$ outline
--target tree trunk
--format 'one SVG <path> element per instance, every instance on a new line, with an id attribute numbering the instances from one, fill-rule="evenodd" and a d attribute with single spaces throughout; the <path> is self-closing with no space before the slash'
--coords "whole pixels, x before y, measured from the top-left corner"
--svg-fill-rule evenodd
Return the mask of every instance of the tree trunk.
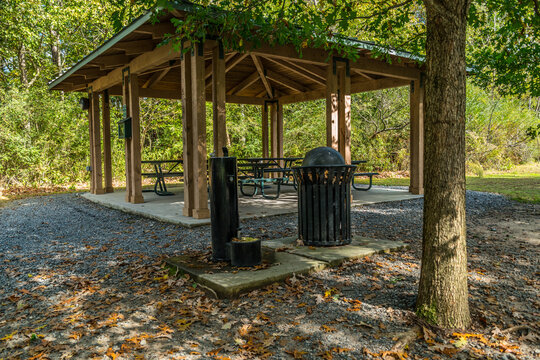
<path id="1" fill-rule="evenodd" d="M 26 49 L 23 43 L 20 47 L 19 50 L 19 66 L 21 83 L 22 83 L 24 87 L 28 88 L 29 86 L 27 70 L 26 55 Z"/>
<path id="2" fill-rule="evenodd" d="M 468 302 L 465 208 L 465 117 L 466 95 L 466 70 L 465 55 L 467 16 L 470 0 L 424 0 L 427 16 L 427 31 L 426 54 L 427 77 L 425 87 L 425 191 L 422 264 L 417 309 L 419 316 L 434 324 L 447 328 L 467 328 L 470 324 L 470 318 Z"/>

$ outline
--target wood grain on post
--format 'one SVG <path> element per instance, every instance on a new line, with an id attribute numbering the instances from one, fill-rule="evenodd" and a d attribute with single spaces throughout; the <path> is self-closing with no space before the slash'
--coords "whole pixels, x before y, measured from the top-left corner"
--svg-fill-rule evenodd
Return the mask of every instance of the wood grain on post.
<path id="1" fill-rule="evenodd" d="M 125 138 L 125 160 L 126 182 L 126 189 L 125 202 L 132 202 L 132 173 L 131 166 L 131 138 Z M 130 110 L 131 111 L 129 104 L 130 104 L 130 88 L 129 84 L 130 80 L 129 71 L 124 71 L 123 74 L 122 88 L 123 92 L 123 99 L 122 103 L 126 110 L 125 112 L 126 118 L 131 116 Z"/>
<path id="2" fill-rule="evenodd" d="M 201 44 L 194 44 L 191 59 L 192 100 L 193 110 L 193 156 L 194 192 L 194 206 L 192 216 L 199 219 L 210 217 L 210 212 L 208 206 L 207 183 L 207 159 L 206 136 L 206 115 L 205 92 L 205 63 Z"/>
<path id="3" fill-rule="evenodd" d="M 335 73 L 331 63 L 327 68 L 326 100 L 326 138 L 327 146 L 339 151 L 338 118 L 338 80 L 337 73 Z"/>
<path id="4" fill-rule="evenodd" d="M 130 101 L 129 105 L 130 109 L 130 115 L 132 119 L 131 155 L 131 182 L 132 180 L 131 189 L 132 193 L 131 202 L 136 204 L 145 202 L 142 193 L 141 159 L 140 119 L 140 113 L 138 76 L 135 74 L 131 74 L 130 84 L 129 88 L 130 92 Z"/>
<path id="5" fill-rule="evenodd" d="M 269 156 L 269 139 L 268 118 L 268 108 L 267 104 L 265 104 L 261 106 L 261 116 L 262 138 L 262 157 L 266 157 L 265 158 Z"/>
<path id="6" fill-rule="evenodd" d="M 90 111 L 92 111 L 92 117 L 94 158 L 93 171 L 95 183 L 94 186 L 94 194 L 104 194 L 105 192 L 103 188 L 102 164 L 101 147 L 100 117 L 99 100 L 99 93 L 93 92 L 92 94 Z"/>
<path id="7" fill-rule="evenodd" d="M 111 193 L 115 190 L 113 188 L 112 177 L 112 171 L 111 148 L 111 136 L 110 113 L 110 104 L 109 93 L 106 89 L 102 94 L 102 104 L 103 138 L 104 160 L 104 167 L 105 189 L 105 193 Z"/>
<path id="8" fill-rule="evenodd" d="M 194 174 L 193 153 L 194 149 L 193 138 L 193 115 L 192 92 L 191 69 L 191 56 L 189 53 L 183 55 L 181 63 L 181 87 L 182 109 L 183 141 L 183 157 L 184 179 L 184 202 L 183 215 L 190 217 L 193 215 L 194 201 Z"/>

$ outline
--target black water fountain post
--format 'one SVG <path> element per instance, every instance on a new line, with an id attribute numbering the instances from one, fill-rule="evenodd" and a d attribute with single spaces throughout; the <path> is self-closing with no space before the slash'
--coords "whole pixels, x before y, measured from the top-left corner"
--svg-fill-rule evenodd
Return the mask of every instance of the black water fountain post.
<path id="1" fill-rule="evenodd" d="M 237 164 L 236 157 L 229 157 L 227 149 L 223 148 L 224 157 L 210 157 L 210 199 L 211 221 L 212 249 L 212 259 L 215 261 L 230 261 L 229 244 L 232 239 L 238 237 L 239 223 L 237 186 Z"/>

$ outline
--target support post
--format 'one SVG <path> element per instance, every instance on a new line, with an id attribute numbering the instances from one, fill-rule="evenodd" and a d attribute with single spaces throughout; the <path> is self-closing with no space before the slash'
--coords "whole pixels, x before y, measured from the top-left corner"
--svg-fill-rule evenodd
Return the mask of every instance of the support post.
<path id="1" fill-rule="evenodd" d="M 338 79 L 335 67 L 331 64 L 328 66 L 326 90 L 326 138 L 327 146 L 339 151 L 338 119 L 338 104 L 339 100 L 338 95 Z"/>
<path id="2" fill-rule="evenodd" d="M 414 194 L 423 194 L 424 192 L 423 178 L 424 174 L 424 111 L 423 107 L 424 99 L 424 85 L 422 79 L 419 80 L 411 81 L 410 90 L 410 184 L 409 191 Z"/>
<path id="3" fill-rule="evenodd" d="M 339 151 L 344 158 L 346 164 L 351 164 L 351 86 L 350 71 L 346 65 L 339 68 L 339 89 L 338 93 L 339 97 L 338 114 L 339 142 Z"/>
<path id="4" fill-rule="evenodd" d="M 275 158 L 278 157 L 278 136 L 279 138 L 278 129 L 278 104 L 275 100 L 270 103 L 270 127 L 271 135 L 270 133 L 271 143 L 271 157 Z"/>
<path id="5" fill-rule="evenodd" d="M 333 57 L 330 66 L 328 66 L 326 96 L 327 128 L 327 146 L 331 147 L 341 153 L 345 160 L 346 164 L 351 164 L 351 96 L 350 67 L 348 59 Z"/>
<path id="6" fill-rule="evenodd" d="M 131 202 L 136 204 L 140 203 L 144 203 L 144 199 L 142 193 L 141 149 L 140 128 L 140 114 L 139 91 L 138 76 L 132 73 L 129 85 L 130 91 L 130 115 L 132 119 L 132 128 L 131 151 L 131 163 L 132 195 Z"/>
<path id="7" fill-rule="evenodd" d="M 212 88 L 213 110 L 213 137 L 214 153 L 218 158 L 223 156 L 223 149 L 227 144 L 226 121 L 226 99 L 225 76 L 225 61 L 222 43 L 219 40 L 217 46 L 213 49 L 212 60 Z"/>
<path id="8" fill-rule="evenodd" d="M 112 177 L 112 171 L 111 148 L 111 137 L 110 114 L 110 102 L 109 93 L 107 89 L 102 94 L 102 98 L 103 136 L 104 162 L 105 193 L 111 193 L 115 190 L 113 188 Z"/>
<path id="9" fill-rule="evenodd" d="M 90 105 L 88 109 L 88 117 L 89 133 L 90 155 L 90 166 L 91 170 L 90 175 L 90 193 L 95 195 L 95 188 L 94 165 L 95 167 L 94 160 L 94 147 L 93 142 L 94 144 L 93 125 L 93 113 L 91 105 L 92 93 L 91 89 L 89 87 L 88 92 L 88 98 Z"/>
<path id="10" fill-rule="evenodd" d="M 284 156 L 283 132 L 283 106 L 278 102 L 280 101 L 276 101 L 277 115 L 277 157 L 279 158 L 283 158 Z M 284 167 L 284 161 L 280 159 L 280 166 Z"/>
<path id="11" fill-rule="evenodd" d="M 183 142 L 183 156 L 184 178 L 184 202 L 183 215 L 189 217 L 193 217 L 194 199 L 194 166 L 193 162 L 194 158 L 193 129 L 193 115 L 192 92 L 191 69 L 191 56 L 189 53 L 182 55 L 181 66 L 181 86 L 182 108 Z"/>
<path id="12" fill-rule="evenodd" d="M 90 107 L 90 111 L 92 112 L 93 144 L 92 144 L 94 149 L 93 151 L 94 159 L 92 167 L 92 171 L 94 175 L 94 194 L 105 194 L 103 187 L 102 165 L 101 148 L 100 116 L 99 101 L 99 93 L 92 92 Z"/>
<path id="13" fill-rule="evenodd" d="M 265 158 L 269 157 L 269 145 L 268 112 L 268 106 L 266 102 L 262 106 L 262 114 L 261 112 L 262 117 L 261 121 L 262 133 L 262 157 Z"/>
<path id="14" fill-rule="evenodd" d="M 192 216 L 199 219 L 204 218 L 209 218 L 210 214 L 208 206 L 207 181 L 207 158 L 206 135 L 206 115 L 205 92 L 205 66 L 203 44 L 193 44 L 193 50 L 191 56 L 191 66 L 193 125 L 193 152 L 194 198 L 194 206 Z"/>
<path id="15" fill-rule="evenodd" d="M 126 182 L 126 189 L 125 202 L 132 202 L 132 180 L 131 178 L 132 174 L 131 151 L 131 138 L 125 138 L 125 160 Z M 131 95 L 130 90 L 130 80 L 131 82 L 130 72 L 129 68 L 124 68 L 122 74 L 122 85 L 123 95 L 122 99 L 123 107 L 123 117 L 126 118 L 130 116 L 130 108 L 129 104 L 131 103 L 130 99 Z"/>

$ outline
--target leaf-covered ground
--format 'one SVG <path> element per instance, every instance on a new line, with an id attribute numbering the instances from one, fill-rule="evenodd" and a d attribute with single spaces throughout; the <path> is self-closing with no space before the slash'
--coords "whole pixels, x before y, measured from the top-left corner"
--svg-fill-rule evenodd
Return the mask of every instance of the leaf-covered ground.
<path id="1" fill-rule="evenodd" d="M 162 265 L 164 257 L 191 251 L 208 251 L 210 227 L 189 230 L 99 207 L 71 194 L 24 199 L 0 209 L 0 359 L 285 359 L 360 359 L 365 358 L 406 359 L 490 359 L 534 359 L 539 357 L 539 282 L 538 257 L 540 225 L 540 206 L 507 201 L 496 195 L 473 193 L 468 201 L 468 226 L 470 301 L 474 324 L 468 331 L 442 332 L 419 321 L 412 312 L 418 283 L 421 236 L 421 200 L 368 206 L 353 210 L 354 233 L 375 238 L 399 239 L 410 243 L 410 249 L 403 252 L 373 256 L 308 276 L 297 276 L 245 295 L 236 300 L 216 300 L 209 297 L 187 277 L 173 278 Z M 244 234 L 269 238 L 291 235 L 297 231 L 295 215 L 249 221 L 242 224 Z"/>

